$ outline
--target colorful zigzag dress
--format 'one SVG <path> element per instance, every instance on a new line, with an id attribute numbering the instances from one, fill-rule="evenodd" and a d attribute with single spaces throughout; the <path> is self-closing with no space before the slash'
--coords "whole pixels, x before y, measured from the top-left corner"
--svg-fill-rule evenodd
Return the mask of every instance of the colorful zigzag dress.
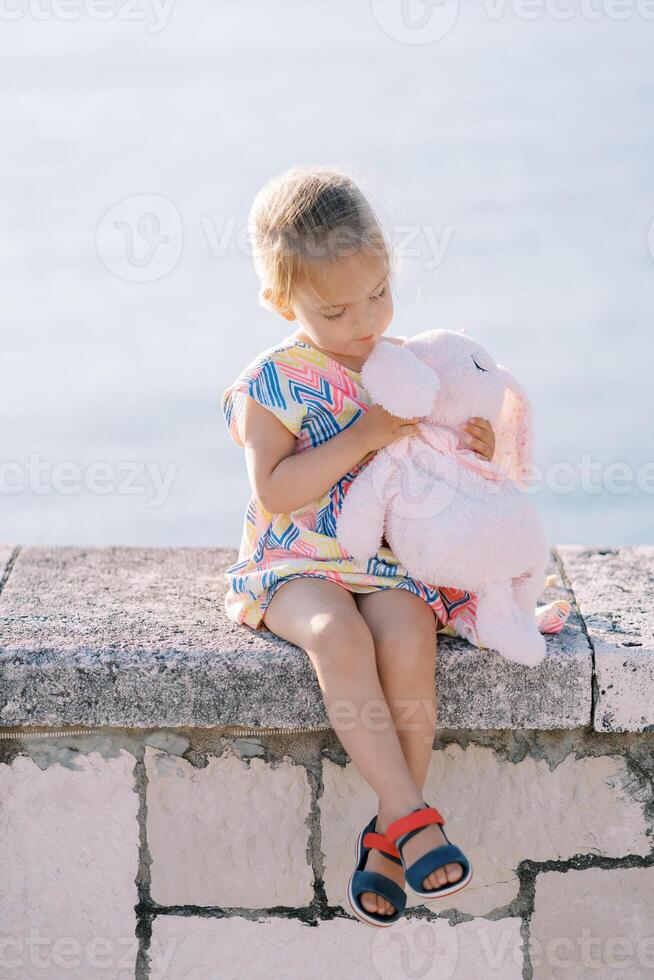
<path id="1" fill-rule="evenodd" d="M 475 629 L 476 595 L 465 590 L 429 584 L 410 577 L 383 539 L 381 549 L 365 562 L 358 561 L 341 548 L 336 537 L 336 519 L 348 488 L 368 459 L 345 474 L 321 498 L 287 514 L 269 513 L 253 493 L 247 503 L 237 561 L 226 569 L 225 610 L 230 620 L 257 629 L 268 630 L 262 617 L 277 588 L 290 579 L 305 576 L 329 580 L 352 592 L 366 593 L 381 589 L 400 588 L 413 592 L 429 604 L 437 618 L 438 632 L 450 635 L 458 635 L 479 646 Z M 238 446 L 243 447 L 242 417 L 247 395 L 271 411 L 296 436 L 295 453 L 315 448 L 357 421 L 373 402 L 361 381 L 361 374 L 292 335 L 255 357 L 221 395 L 221 406 L 230 435 Z M 542 632 L 559 632 L 567 615 L 553 609 L 539 626 Z"/>

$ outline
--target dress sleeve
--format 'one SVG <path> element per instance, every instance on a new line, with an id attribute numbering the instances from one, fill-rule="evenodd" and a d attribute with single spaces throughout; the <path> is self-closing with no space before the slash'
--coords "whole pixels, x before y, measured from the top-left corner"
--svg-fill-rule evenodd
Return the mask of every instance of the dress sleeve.
<path id="1" fill-rule="evenodd" d="M 303 387 L 300 379 L 295 377 L 297 370 L 282 361 L 271 356 L 258 363 L 251 369 L 246 368 L 232 384 L 224 390 L 221 396 L 221 405 L 229 433 L 238 446 L 244 447 L 244 413 L 246 402 L 248 396 L 273 413 L 295 436 L 299 437 L 303 418 L 308 410 L 302 399 Z"/>

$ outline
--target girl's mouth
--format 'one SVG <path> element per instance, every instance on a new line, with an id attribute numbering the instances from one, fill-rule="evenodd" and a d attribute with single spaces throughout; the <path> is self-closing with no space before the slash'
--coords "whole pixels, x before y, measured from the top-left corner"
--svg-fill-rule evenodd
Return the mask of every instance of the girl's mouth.
<path id="1" fill-rule="evenodd" d="M 359 338 L 360 343 L 361 342 L 369 342 L 374 339 L 374 334 L 372 334 L 365 337 Z"/>

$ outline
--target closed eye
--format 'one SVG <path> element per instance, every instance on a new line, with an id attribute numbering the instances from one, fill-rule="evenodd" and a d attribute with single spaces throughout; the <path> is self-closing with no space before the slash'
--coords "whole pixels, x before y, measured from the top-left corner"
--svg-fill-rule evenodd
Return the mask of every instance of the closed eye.
<path id="1" fill-rule="evenodd" d="M 345 309 L 341 309 L 338 313 L 332 314 L 323 314 L 324 317 L 329 320 L 334 320 L 339 318 L 343 316 Z M 379 300 L 385 297 L 386 291 L 386 285 L 384 285 L 380 292 L 371 295 L 372 300 Z"/>
<path id="2" fill-rule="evenodd" d="M 475 359 L 474 356 L 471 355 L 473 361 L 476 367 L 479 371 L 486 372 L 489 370 L 485 369 L 478 364 Z"/>

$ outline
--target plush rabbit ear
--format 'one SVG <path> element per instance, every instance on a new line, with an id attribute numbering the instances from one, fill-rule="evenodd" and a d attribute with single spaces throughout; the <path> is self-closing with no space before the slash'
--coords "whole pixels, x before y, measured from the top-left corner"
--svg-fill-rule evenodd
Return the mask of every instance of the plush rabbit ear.
<path id="1" fill-rule="evenodd" d="M 362 367 L 361 376 L 363 384 L 375 404 L 379 404 L 390 413 L 403 418 L 422 417 L 430 414 L 441 383 L 435 372 L 406 347 L 380 340 Z"/>
<path id="2" fill-rule="evenodd" d="M 505 384 L 504 398 L 499 418 L 494 429 L 496 440 L 495 450 L 492 461 L 511 479 L 522 488 L 527 488 L 531 474 L 531 468 L 533 464 L 533 421 L 531 404 L 526 393 L 506 367 L 497 365 Z"/>

